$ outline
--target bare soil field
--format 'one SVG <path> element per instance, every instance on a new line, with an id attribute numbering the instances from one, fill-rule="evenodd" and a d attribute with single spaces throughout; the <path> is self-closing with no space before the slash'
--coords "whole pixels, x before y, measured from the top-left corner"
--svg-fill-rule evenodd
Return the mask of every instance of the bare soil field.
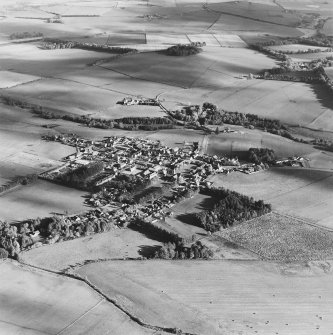
<path id="1" fill-rule="evenodd" d="M 148 252 L 162 244 L 158 241 L 149 239 L 144 235 L 130 229 L 115 229 L 108 232 L 85 237 L 68 241 L 45 246 L 27 251 L 20 254 L 23 262 L 32 265 L 53 270 L 60 271 L 74 266 L 78 264 L 82 264 L 86 261 L 97 261 L 101 259 L 110 259 L 135 258 L 146 257 Z"/>
<path id="2" fill-rule="evenodd" d="M 44 217 L 51 216 L 55 214 L 65 214 L 65 212 L 71 214 L 80 213 L 89 209 L 84 203 L 86 193 L 72 188 L 68 188 L 63 186 L 54 184 L 46 181 L 39 180 L 35 183 L 13 189 L 13 190 L 0 195 L 0 220 L 5 220 L 9 222 L 18 221 L 31 218 Z"/>
<path id="3" fill-rule="evenodd" d="M 130 319 L 127 315 L 106 301 L 83 282 L 76 280 L 24 267 L 16 263 L 7 261 L 0 263 L 1 275 L 0 281 L 1 315 L 1 334 L 14 335 L 25 334 L 29 335 L 48 334 L 65 334 L 69 335 L 98 334 L 109 332 L 116 335 L 137 334 L 135 335 L 153 334 L 153 331 L 141 327 Z"/>
<path id="4" fill-rule="evenodd" d="M 89 278 L 92 282 L 109 295 L 125 302 L 137 315 L 146 312 L 147 306 L 160 305 L 165 301 L 173 301 L 174 307 L 179 306 L 192 309 L 193 316 L 197 314 L 206 316 L 206 320 L 214 320 L 218 322 L 221 334 L 276 334 L 287 335 L 291 334 L 304 335 L 311 335 L 317 332 L 323 334 L 329 334 L 333 326 L 332 320 L 330 316 L 333 312 L 332 274 L 330 263 L 315 264 L 305 267 L 296 264 L 284 265 L 259 261 L 195 261 L 118 261 L 89 264 L 79 269 L 78 273 Z M 163 305 L 164 310 L 156 309 L 155 316 L 159 322 L 169 314 L 168 306 Z M 323 269 L 329 272 L 325 273 Z"/>
<path id="5" fill-rule="evenodd" d="M 311 169 L 299 168 L 272 168 L 269 170 L 249 175 L 236 172 L 226 176 L 218 175 L 212 178 L 215 186 L 222 186 L 253 197 L 256 199 L 262 199 L 272 204 L 273 210 L 286 214 L 332 229 L 333 205 L 332 190 L 333 192 L 333 177 L 332 172 Z"/>
<path id="6" fill-rule="evenodd" d="M 274 213 L 272 213 L 246 222 L 240 225 L 220 231 L 219 235 L 241 246 L 254 252 L 264 259 L 274 260 L 283 262 L 298 261 L 320 260 L 333 259 L 333 232 L 328 232 L 324 229 L 312 226 L 290 217 Z"/>

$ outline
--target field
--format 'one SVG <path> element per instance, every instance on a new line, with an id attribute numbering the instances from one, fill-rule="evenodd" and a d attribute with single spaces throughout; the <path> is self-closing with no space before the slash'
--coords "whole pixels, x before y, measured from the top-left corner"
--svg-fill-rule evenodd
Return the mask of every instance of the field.
<path id="1" fill-rule="evenodd" d="M 82 282 L 41 271 L 28 269 L 11 262 L 1 262 L 0 294 L 2 303 L 0 307 L 1 317 L 1 334 L 14 335 L 24 334 L 28 335 L 47 334 L 81 334 L 100 334 L 110 332 L 114 334 L 125 335 L 130 334 L 143 335 L 154 334 L 152 330 L 141 328 L 125 314 L 94 292 Z"/>
<path id="2" fill-rule="evenodd" d="M 333 80 L 333 67 L 332 67 L 325 68 L 325 71 L 327 75 L 328 75 L 331 80 Z"/>
<path id="3" fill-rule="evenodd" d="M 248 159 L 248 149 L 252 147 L 260 147 L 273 149 L 279 159 L 297 155 L 304 156 L 313 152 L 314 150 L 311 146 L 304 144 L 295 142 L 285 138 L 281 138 L 280 136 L 256 130 L 245 129 L 240 127 L 232 127 L 237 131 L 233 133 L 221 133 L 218 135 L 214 135 L 210 136 L 208 146 L 207 153 L 213 155 L 235 155 L 242 159 Z"/>
<path id="4" fill-rule="evenodd" d="M 287 45 L 280 45 L 272 46 L 268 47 L 269 49 L 278 51 L 283 52 L 297 52 L 301 51 L 302 52 L 306 52 L 309 50 L 319 50 L 323 51 L 327 50 L 327 48 L 300 44 L 289 44 Z"/>
<path id="5" fill-rule="evenodd" d="M 8 71 L 0 71 L 0 81 L 1 81 L 0 85 L 0 89 L 13 87 L 14 86 L 18 85 L 25 84 L 32 81 L 39 80 L 40 78 L 35 76 L 22 74 L 14 72 Z"/>
<path id="6" fill-rule="evenodd" d="M 223 230 L 219 235 L 241 246 L 254 252 L 264 259 L 286 262 L 297 261 L 322 260 L 333 258 L 333 232 L 328 232 L 323 229 L 308 225 L 295 219 L 274 213 L 272 213 L 249 221 L 243 224 Z"/>
<path id="7" fill-rule="evenodd" d="M 332 211 L 333 199 L 331 195 L 333 188 L 333 172 L 300 168 L 274 168 L 267 171 L 261 172 L 251 175 L 246 175 L 238 172 L 230 174 L 226 176 L 218 175 L 213 177 L 214 186 L 222 186 L 253 197 L 256 199 L 262 199 L 272 204 L 273 210 L 299 218 L 332 229 L 332 221 L 333 213 Z"/>
<path id="8" fill-rule="evenodd" d="M 332 320 L 330 316 L 333 312 L 332 273 L 330 269 L 330 263 L 314 264 L 304 268 L 295 264 L 285 265 L 253 261 L 154 261 L 113 261 L 86 265 L 78 271 L 82 276 L 86 276 L 96 285 L 110 296 L 115 297 L 135 310 L 137 315 L 141 315 L 146 312 L 147 306 L 161 305 L 166 301 L 172 301 L 175 307 L 191 308 L 193 314 L 205 316 L 207 320 L 218 321 L 221 334 L 279 334 L 284 335 L 295 334 L 300 335 L 329 334 L 333 326 Z M 165 318 L 168 310 L 156 309 L 155 322 L 161 322 L 161 317 Z M 330 273 L 325 273 L 320 267 L 320 265 Z M 124 285 L 119 286 L 120 279 Z"/>
<path id="9" fill-rule="evenodd" d="M 46 246 L 24 252 L 21 256 L 24 263 L 48 269 L 59 271 L 78 264 L 82 264 L 86 261 L 95 261 L 101 259 L 108 259 L 137 258 L 147 256 L 147 252 L 162 244 L 159 241 L 152 240 L 137 232 L 129 229 L 115 229 L 111 231 L 104 233 Z"/>
<path id="10" fill-rule="evenodd" d="M 33 218 L 51 216 L 55 214 L 73 213 L 78 213 L 90 209 L 84 203 L 86 193 L 70 188 L 39 180 L 35 183 L 20 187 L 0 195 L 1 219 L 6 220 L 10 222 Z"/>
<path id="11" fill-rule="evenodd" d="M 328 36 L 333 36 L 333 20 L 332 18 L 326 21 L 324 26 L 323 29 L 323 33 L 327 35 Z"/>

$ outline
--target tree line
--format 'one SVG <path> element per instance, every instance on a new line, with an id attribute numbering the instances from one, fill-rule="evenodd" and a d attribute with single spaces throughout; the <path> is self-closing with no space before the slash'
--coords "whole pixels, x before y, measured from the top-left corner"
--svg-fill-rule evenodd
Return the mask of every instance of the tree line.
<path id="1" fill-rule="evenodd" d="M 230 227 L 234 225 L 268 213 L 271 211 L 271 204 L 266 204 L 261 200 L 256 201 L 252 198 L 224 188 L 206 188 L 201 190 L 202 193 L 210 196 L 215 200 L 215 204 L 211 210 L 206 210 L 193 214 L 193 224 L 203 228 L 206 230 L 213 232 L 217 231 L 221 229 Z"/>

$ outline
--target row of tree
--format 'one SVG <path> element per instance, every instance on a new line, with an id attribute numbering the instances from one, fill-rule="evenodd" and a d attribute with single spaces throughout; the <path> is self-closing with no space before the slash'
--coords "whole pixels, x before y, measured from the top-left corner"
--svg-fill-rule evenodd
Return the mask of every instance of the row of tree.
<path id="1" fill-rule="evenodd" d="M 154 258 L 165 259 L 209 259 L 213 257 L 213 252 L 210 248 L 203 244 L 199 240 L 189 245 L 186 245 L 183 240 L 181 240 L 173 243 L 171 242 L 165 244 L 157 250 L 153 256 Z"/>
<path id="2" fill-rule="evenodd" d="M 22 185 L 26 185 L 32 183 L 33 183 L 38 180 L 38 175 L 36 174 L 28 174 L 30 175 L 22 176 L 17 176 L 5 184 L 0 186 L 0 193 L 7 191 L 17 186 Z"/>
<path id="3" fill-rule="evenodd" d="M 194 55 L 199 53 L 203 50 L 201 48 L 196 45 L 190 44 L 177 44 L 179 45 L 172 46 L 163 51 L 164 54 L 171 56 L 185 56 Z"/>
<path id="4" fill-rule="evenodd" d="M 275 164 L 277 158 L 274 152 L 274 150 L 266 148 L 250 148 L 248 152 L 249 152 L 249 161 L 254 163 L 258 165 L 264 163 L 271 164 Z"/>

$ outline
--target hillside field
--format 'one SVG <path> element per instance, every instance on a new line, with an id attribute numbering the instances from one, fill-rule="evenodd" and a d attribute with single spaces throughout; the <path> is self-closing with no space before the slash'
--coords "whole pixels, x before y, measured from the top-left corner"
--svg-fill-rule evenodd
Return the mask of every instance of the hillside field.
<path id="1" fill-rule="evenodd" d="M 282 265 L 257 261 L 163 261 L 115 261 L 90 264 L 79 269 L 78 273 L 89 278 L 94 284 L 110 296 L 115 297 L 131 308 L 137 316 L 147 312 L 147 306 L 160 306 L 155 312 L 155 323 L 161 323 L 161 317 L 165 318 L 169 311 L 161 309 L 165 301 L 173 302 L 174 307 L 190 308 L 193 315 L 200 315 L 205 316 L 206 320 L 213 320 L 219 324 L 219 333 L 224 334 L 278 334 L 285 335 L 294 334 L 298 335 L 329 334 L 333 326 L 331 316 L 333 310 L 332 272 L 324 273 L 318 263 L 318 271 L 321 275 L 314 276 L 316 265 L 309 266 L 304 268 L 295 264 Z M 329 269 L 330 265 L 323 262 L 322 266 Z M 122 285 L 118 285 L 121 279 Z"/>
<path id="2" fill-rule="evenodd" d="M 1 320 L 1 334 L 14 335 L 24 334 L 28 335 L 49 334 L 80 335 L 102 334 L 109 331 L 121 335 L 133 334 L 138 335 L 153 335 L 154 331 L 142 328 L 125 314 L 97 294 L 88 286 L 82 282 L 75 280 L 21 266 L 17 263 L 2 261 L 0 265 L 1 272 L 0 285 L 0 296 L 2 302 L 0 306 Z"/>
<path id="3" fill-rule="evenodd" d="M 273 210 L 296 217 L 303 219 L 309 222 L 318 224 L 331 229 L 333 228 L 332 222 L 333 214 L 332 209 L 333 203 L 333 199 L 331 195 L 333 190 L 333 174 L 331 172 L 301 168 L 291 168 L 272 168 L 268 170 L 249 175 L 238 172 L 227 175 L 228 176 L 217 175 L 212 178 L 215 186 L 221 186 L 258 199 L 262 199 L 267 202 L 272 204 Z"/>

